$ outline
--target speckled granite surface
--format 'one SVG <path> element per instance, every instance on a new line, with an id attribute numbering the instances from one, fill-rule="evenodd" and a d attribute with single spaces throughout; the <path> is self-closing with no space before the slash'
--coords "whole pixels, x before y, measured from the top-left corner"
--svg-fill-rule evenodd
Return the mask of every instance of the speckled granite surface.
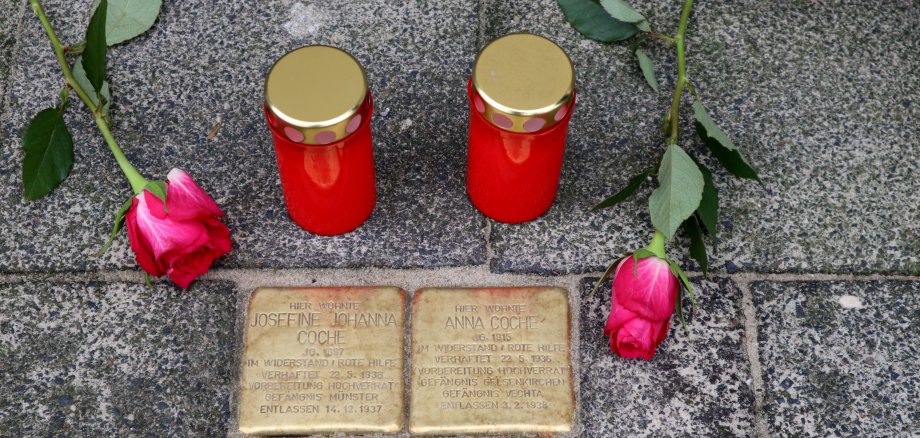
<path id="1" fill-rule="evenodd" d="M 698 281 L 699 312 L 689 321 L 690 334 L 684 334 L 676 318 L 668 336 L 651 362 L 638 359 L 621 359 L 611 354 L 603 328 L 610 310 L 610 283 L 605 284 L 593 297 L 586 298 L 597 278 L 588 278 L 582 282 L 581 335 L 581 399 L 585 436 L 592 437 L 633 436 L 752 436 L 754 432 L 753 392 L 746 358 L 743 354 L 744 325 L 741 310 L 741 293 L 728 280 Z"/>
<path id="2" fill-rule="evenodd" d="M 767 416 L 771 432 L 777 436 L 917 436 L 920 432 L 920 352 L 915 337 L 920 329 L 920 281 L 858 281 L 854 282 L 756 282 L 752 284 L 754 303 L 758 307 L 760 356 L 764 369 Z"/>
<path id="3" fill-rule="evenodd" d="M 224 282 L 198 282 L 192 289 L 183 292 L 166 285 L 151 290 L 140 284 L 112 283 L 56 283 L 37 282 L 17 285 L 0 284 L 0 377 L 0 436 L 212 436 L 224 433 L 230 411 L 229 400 L 232 348 L 235 341 L 234 323 L 235 297 L 232 284 Z"/>
<path id="4" fill-rule="evenodd" d="M 476 5 L 475 1 L 306 3 L 281 1 L 267 5 L 260 2 L 199 2 L 166 2 L 153 30 L 111 50 L 108 59 L 116 134 L 129 158 L 148 175 L 163 178 L 173 165 L 185 168 L 224 207 L 236 248 L 220 265 L 231 267 L 363 266 L 422 267 L 480 263 L 485 260 L 484 220 L 467 201 L 464 187 L 466 118 L 465 85 L 476 44 Z M 301 230 L 286 215 L 270 135 L 263 121 L 261 102 L 264 75 L 275 59 L 289 49 L 308 44 L 331 44 L 350 50 L 365 66 L 376 101 L 373 129 L 378 180 L 378 205 L 370 220 L 355 232 L 332 238 L 317 237 Z M 52 50 L 30 10 L 14 58 L 8 107 L 2 121 L 3 136 L 11 138 L 0 146 L 0 221 L 8 225 L 0 234 L 0 252 L 14 256 L 0 259 L 0 271 L 112 269 L 135 266 L 123 237 L 103 259 L 91 256 L 103 243 L 113 215 L 129 190 L 80 103 L 67 112 L 77 155 L 72 177 L 48 198 L 28 204 L 21 200 L 20 132 L 35 111 L 53 104 L 62 80 Z M 44 1 L 43 5 L 64 42 L 81 39 L 90 2 Z M 206 138 L 219 119 L 220 127 L 214 140 Z"/>
<path id="5" fill-rule="evenodd" d="M 6 94 L 8 76 L 12 67 L 12 57 L 21 19 L 24 9 L 23 4 L 9 2 L 5 2 L 0 8 L 0 114 L 5 103 L 3 98 Z M 4 139 L 3 134 L 0 134 L 0 139 Z"/>

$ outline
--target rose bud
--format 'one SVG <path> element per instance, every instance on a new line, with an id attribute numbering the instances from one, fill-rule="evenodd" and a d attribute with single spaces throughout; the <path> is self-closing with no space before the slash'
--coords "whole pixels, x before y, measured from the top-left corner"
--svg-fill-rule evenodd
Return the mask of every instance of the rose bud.
<path id="1" fill-rule="evenodd" d="M 671 318 L 679 291 L 678 279 L 671 271 L 667 261 L 655 256 L 636 259 L 631 254 L 621 260 L 613 273 L 612 306 L 603 334 L 610 337 L 611 351 L 624 358 L 642 358 L 649 361 L 653 356 L 657 347 L 667 335 Z"/>
<path id="2" fill-rule="evenodd" d="M 212 198 L 183 170 L 173 168 L 166 177 L 166 205 L 157 195 L 145 189 L 135 196 L 125 218 L 131 248 L 136 254 L 136 260 L 148 274 L 158 277 L 166 274 L 178 286 L 185 288 L 199 276 L 207 272 L 213 261 L 231 250 L 230 230 L 219 220 L 224 214 Z"/>

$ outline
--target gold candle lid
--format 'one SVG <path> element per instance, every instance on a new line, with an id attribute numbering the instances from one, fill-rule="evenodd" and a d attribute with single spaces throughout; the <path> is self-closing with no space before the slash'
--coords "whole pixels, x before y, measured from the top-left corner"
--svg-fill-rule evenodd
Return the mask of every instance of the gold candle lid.
<path id="1" fill-rule="evenodd" d="M 480 51 L 473 66 L 472 81 L 476 94 L 473 98 L 476 109 L 491 123 L 500 128 L 515 132 L 536 132 L 553 126 L 564 118 L 569 110 L 574 92 L 575 73 L 571 60 L 559 46 L 544 37 L 526 33 L 514 33 L 495 39 Z"/>
<path id="2" fill-rule="evenodd" d="M 341 49 L 320 45 L 313 45 L 299 48 L 289 52 L 276 61 L 269 71 L 265 83 L 265 103 L 271 114 L 276 127 L 294 142 L 309 144 L 328 144 L 342 139 L 359 128 L 363 117 L 359 111 L 367 96 L 368 84 L 364 70 L 355 58 Z"/>

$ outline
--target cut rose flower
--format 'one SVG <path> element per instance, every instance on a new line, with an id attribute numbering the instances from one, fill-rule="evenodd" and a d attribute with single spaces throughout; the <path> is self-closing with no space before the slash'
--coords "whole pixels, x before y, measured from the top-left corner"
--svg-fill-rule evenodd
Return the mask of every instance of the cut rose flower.
<path id="1" fill-rule="evenodd" d="M 180 287 L 187 288 L 194 279 L 207 272 L 213 261 L 231 250 L 230 234 L 227 226 L 219 220 L 224 214 L 212 198 L 183 170 L 173 169 L 167 175 L 165 204 L 158 196 L 146 189 L 135 196 L 125 218 L 131 248 L 136 254 L 136 260 L 148 274 L 158 277 L 166 275 Z"/>
<path id="2" fill-rule="evenodd" d="M 657 347 L 667 335 L 670 321 L 679 292 L 678 278 L 671 272 L 668 262 L 655 256 L 649 256 L 635 261 L 633 256 L 629 255 L 619 262 L 613 275 L 612 306 L 603 334 L 610 337 L 611 351 L 624 358 L 642 358 L 649 361 L 654 355 Z"/>

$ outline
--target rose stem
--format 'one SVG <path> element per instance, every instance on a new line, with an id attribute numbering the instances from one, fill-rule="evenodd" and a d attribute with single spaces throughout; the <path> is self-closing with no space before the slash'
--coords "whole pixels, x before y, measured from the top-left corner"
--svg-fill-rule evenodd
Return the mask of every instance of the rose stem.
<path id="1" fill-rule="evenodd" d="M 139 173 L 126 157 L 111 133 L 102 110 L 102 105 L 96 105 L 74 77 L 65 57 L 64 48 L 54 31 L 38 0 L 30 0 L 33 10 L 38 17 L 51 42 L 59 64 L 68 84 L 75 90 L 80 98 L 93 114 L 97 125 L 123 173 L 127 178 L 135 194 L 139 194 L 147 184 L 147 180 Z"/>
<path id="2" fill-rule="evenodd" d="M 683 6 L 677 33 L 674 38 L 677 54 L 678 74 L 669 117 L 670 127 L 670 135 L 667 141 L 667 145 L 676 144 L 678 139 L 679 113 L 680 100 L 683 88 L 688 84 L 685 65 L 685 33 L 690 13 L 692 9 L 693 0 L 685 0 Z"/>

